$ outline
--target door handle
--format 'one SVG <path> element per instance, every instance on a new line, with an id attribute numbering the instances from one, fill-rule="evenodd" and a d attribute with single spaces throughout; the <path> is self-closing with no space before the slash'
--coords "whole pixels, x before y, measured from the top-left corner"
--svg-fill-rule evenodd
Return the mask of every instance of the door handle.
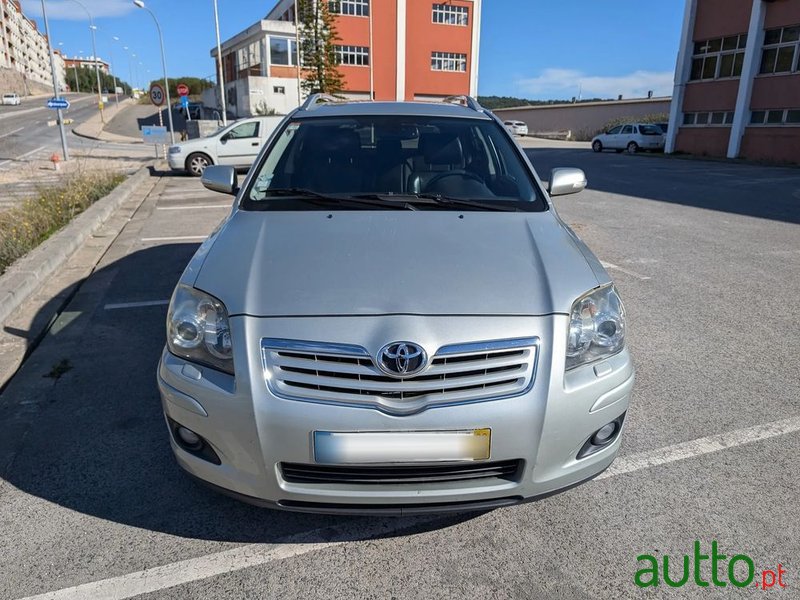
<path id="1" fill-rule="evenodd" d="M 258 146 L 259 144 L 258 142 L 255 142 L 251 143 L 251 146 Z"/>

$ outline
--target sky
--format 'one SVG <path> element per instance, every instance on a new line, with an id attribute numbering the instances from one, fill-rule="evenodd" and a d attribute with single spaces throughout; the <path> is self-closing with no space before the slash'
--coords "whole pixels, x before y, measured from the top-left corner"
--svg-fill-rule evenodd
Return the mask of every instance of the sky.
<path id="1" fill-rule="evenodd" d="M 652 90 L 656 96 L 671 94 L 684 0 L 483 0 L 479 80 L 479 94 L 512 96 L 536 99 L 569 99 L 573 97 L 642 97 Z M 132 0 L 82 0 L 95 18 L 98 54 L 103 59 L 112 62 L 118 76 L 139 86 L 161 76 L 161 61 L 156 26 L 147 12 L 134 6 Z M 215 69 L 209 51 L 215 44 L 212 0 L 146 0 L 147 5 L 156 15 L 163 30 L 169 76 L 214 77 Z M 93 54 L 87 15 L 74 0 L 46 0 L 53 44 L 68 56 Z M 253 24 L 267 13 L 276 0 L 218 0 L 222 41 Z M 21 0 L 25 14 L 41 22 L 41 0 Z"/>

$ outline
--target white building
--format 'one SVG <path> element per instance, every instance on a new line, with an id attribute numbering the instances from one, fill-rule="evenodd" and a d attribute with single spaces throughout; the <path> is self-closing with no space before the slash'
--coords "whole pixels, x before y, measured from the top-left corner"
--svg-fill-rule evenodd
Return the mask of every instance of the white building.
<path id="1" fill-rule="evenodd" d="M 36 23 L 25 16 L 22 12 L 20 4 L 17 0 L 0 0 L 0 66 L 19 72 L 28 80 L 52 87 L 52 79 L 47 40 L 43 33 L 39 32 Z"/>
<path id="2" fill-rule="evenodd" d="M 222 57 L 227 107 L 228 111 L 237 117 L 251 116 L 272 110 L 284 115 L 298 106 L 297 74 L 295 40 L 295 28 L 294 23 L 262 19 L 222 44 Z M 206 105 L 219 107 L 216 87 L 204 93 L 203 101 Z M 217 52 L 216 47 L 211 50 L 211 55 L 216 62 Z"/>

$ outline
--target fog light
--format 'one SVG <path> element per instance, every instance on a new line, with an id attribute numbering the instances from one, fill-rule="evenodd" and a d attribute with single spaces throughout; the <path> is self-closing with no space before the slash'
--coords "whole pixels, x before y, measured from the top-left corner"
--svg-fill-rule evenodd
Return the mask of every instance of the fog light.
<path id="1" fill-rule="evenodd" d="M 177 434 L 182 442 L 192 449 L 198 449 L 202 446 L 202 442 L 201 438 L 197 434 L 185 427 L 181 426 L 177 428 Z"/>
<path id="2" fill-rule="evenodd" d="M 614 437 L 618 426 L 616 421 L 605 425 L 595 433 L 591 439 L 592 444 L 599 446 L 605 445 L 607 443 Z"/>

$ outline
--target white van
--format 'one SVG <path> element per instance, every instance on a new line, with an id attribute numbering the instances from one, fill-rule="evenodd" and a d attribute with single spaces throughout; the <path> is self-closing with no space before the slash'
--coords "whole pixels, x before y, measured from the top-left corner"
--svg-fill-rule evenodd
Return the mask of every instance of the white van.
<path id="1" fill-rule="evenodd" d="M 200 176 L 208 165 L 226 165 L 241 169 L 248 169 L 254 161 L 263 145 L 277 126 L 283 120 L 284 116 L 261 116 L 236 121 L 207 137 L 184 141 L 169 147 L 168 161 L 170 168 L 175 171 L 186 172 L 193 176 Z"/>
<path id="2" fill-rule="evenodd" d="M 21 101 L 19 95 L 16 93 L 7 93 L 2 95 L 2 105 L 20 105 Z"/>

